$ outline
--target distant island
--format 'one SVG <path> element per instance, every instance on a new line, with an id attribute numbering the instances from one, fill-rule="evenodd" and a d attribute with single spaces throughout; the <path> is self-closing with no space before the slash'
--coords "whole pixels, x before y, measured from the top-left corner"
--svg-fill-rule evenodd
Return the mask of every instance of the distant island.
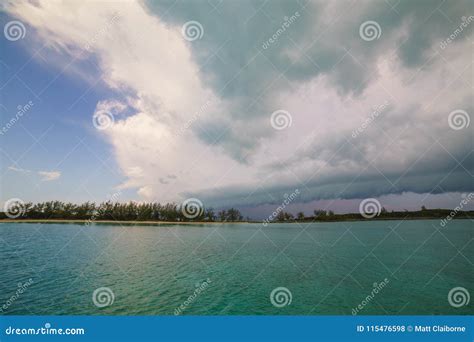
<path id="1" fill-rule="evenodd" d="M 417 211 L 388 211 L 384 208 L 370 217 L 357 213 L 336 214 L 330 210 L 314 209 L 313 215 L 307 216 L 302 212 L 298 212 L 295 216 L 291 213 L 280 210 L 271 221 L 265 220 L 256 220 L 244 217 L 238 209 L 233 208 L 216 211 L 212 208 L 205 208 L 192 203 L 188 205 L 179 205 L 175 203 L 142 203 L 132 202 L 124 203 L 107 201 L 99 204 L 87 202 L 81 204 L 67 203 L 59 201 L 50 201 L 39 203 L 18 203 L 8 212 L 0 212 L 0 220 L 6 222 L 18 221 L 25 222 L 73 222 L 91 224 L 95 222 L 106 223 L 112 223 L 116 222 L 152 224 L 157 223 L 209 223 L 242 222 L 256 223 L 301 222 L 321 222 L 408 219 L 439 219 L 445 222 L 455 219 L 473 219 L 474 211 L 465 211 L 454 209 L 428 209 L 424 207 Z"/>

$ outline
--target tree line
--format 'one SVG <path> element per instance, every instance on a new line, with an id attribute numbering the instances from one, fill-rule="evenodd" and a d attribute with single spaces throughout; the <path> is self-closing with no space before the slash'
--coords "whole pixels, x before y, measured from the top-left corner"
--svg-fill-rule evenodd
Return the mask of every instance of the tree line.
<path id="1" fill-rule="evenodd" d="M 39 203 L 17 203 L 11 213 L 5 212 L 0 212 L 0 219 L 8 219 L 13 217 L 19 219 L 55 219 L 97 221 L 157 221 L 180 222 L 205 221 L 210 222 L 235 222 L 244 221 L 244 218 L 240 211 L 234 208 L 218 210 L 201 206 L 192 208 L 174 203 L 142 203 L 132 202 L 124 203 L 108 201 L 97 204 L 93 202 L 87 202 L 79 204 L 57 201 L 48 201 Z M 368 219 L 359 213 L 336 214 L 330 210 L 315 209 L 312 215 L 306 216 L 304 212 L 299 212 L 294 216 L 291 212 L 279 211 L 273 221 L 279 222 L 312 221 L 340 221 L 361 220 Z M 427 209 L 423 207 L 418 211 L 388 211 L 384 208 L 372 219 L 438 218 L 442 219 L 453 214 L 453 210 L 445 209 Z M 470 218 L 474 217 L 474 211 L 461 211 L 455 211 L 455 218 Z M 250 221 L 247 217 L 245 221 Z"/>
<path id="2" fill-rule="evenodd" d="M 472 219 L 474 215 L 474 211 L 457 211 L 450 209 L 427 209 L 426 207 L 422 206 L 421 210 L 415 211 L 410 211 L 406 210 L 402 211 L 387 211 L 383 206 L 381 209 L 372 219 L 433 219 L 437 218 L 442 219 L 451 216 L 455 213 L 455 218 L 468 218 Z M 277 222 L 300 221 L 342 221 L 363 220 L 368 219 L 359 213 L 336 214 L 330 210 L 315 209 L 312 216 L 306 216 L 304 212 L 298 212 L 296 216 L 291 213 L 283 211 L 279 212 L 275 219 Z"/>
<path id="3" fill-rule="evenodd" d="M 100 220 L 121 221 L 190 221 L 212 221 L 230 222 L 243 221 L 243 217 L 238 209 L 232 208 L 225 210 L 216 211 L 212 208 L 195 207 L 193 211 L 185 206 L 174 203 L 168 203 L 164 204 L 156 203 L 142 203 L 132 202 L 124 203 L 107 201 L 99 204 L 92 202 L 86 202 L 81 204 L 77 204 L 58 201 L 50 201 L 33 204 L 34 203 L 17 203 L 15 207 L 11 208 L 12 213 L 6 212 L 0 212 L 0 219 L 6 219 L 11 218 L 13 213 L 19 219 L 54 219 L 102 221 Z"/>

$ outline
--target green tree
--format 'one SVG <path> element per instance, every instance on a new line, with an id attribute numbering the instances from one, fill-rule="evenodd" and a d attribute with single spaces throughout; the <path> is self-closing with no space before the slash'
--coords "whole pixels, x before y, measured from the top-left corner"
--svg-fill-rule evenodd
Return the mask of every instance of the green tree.
<path id="1" fill-rule="evenodd" d="M 314 211 L 314 215 L 316 218 L 319 217 L 324 217 L 326 216 L 326 212 L 325 210 L 315 209 Z"/>
<path id="2" fill-rule="evenodd" d="M 211 221 L 211 222 L 215 221 L 217 217 L 213 209 L 211 208 L 207 208 L 205 211 L 205 212 L 204 216 L 207 221 Z"/>

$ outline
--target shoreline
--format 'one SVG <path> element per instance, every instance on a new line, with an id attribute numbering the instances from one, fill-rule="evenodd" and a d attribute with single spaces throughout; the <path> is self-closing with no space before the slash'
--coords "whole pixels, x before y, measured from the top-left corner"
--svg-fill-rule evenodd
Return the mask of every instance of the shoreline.
<path id="1" fill-rule="evenodd" d="M 97 220 L 93 221 L 87 220 L 50 219 L 1 219 L 0 223 L 35 223 L 52 224 L 56 223 L 93 225 L 96 224 L 141 225 L 193 225 L 240 224 L 264 224 L 264 221 L 237 221 L 233 222 L 227 221 L 228 222 L 214 221 L 186 221 L 182 222 L 178 221 L 130 221 L 108 220 Z M 284 224 L 307 223 L 322 223 L 345 222 L 363 222 L 378 221 L 423 220 L 441 220 L 445 218 L 433 217 L 406 217 L 404 218 L 380 218 L 364 219 L 322 220 L 317 220 L 313 221 L 309 220 L 279 221 L 265 223 L 265 225 L 270 224 Z M 453 218 L 453 220 L 472 220 L 472 218 L 466 217 L 461 217 L 457 218 Z"/>
<path id="2" fill-rule="evenodd" d="M 88 220 L 79 220 L 57 219 L 1 219 L 0 223 L 67 223 L 86 224 L 90 225 L 97 224 L 125 224 L 129 225 L 131 224 L 154 225 L 193 225 L 216 224 L 239 224 L 260 223 L 257 221 L 253 222 L 253 221 L 224 222 L 216 221 L 186 221 L 182 222 L 178 221 L 132 221 L 110 220 L 96 220 L 92 221 Z"/>

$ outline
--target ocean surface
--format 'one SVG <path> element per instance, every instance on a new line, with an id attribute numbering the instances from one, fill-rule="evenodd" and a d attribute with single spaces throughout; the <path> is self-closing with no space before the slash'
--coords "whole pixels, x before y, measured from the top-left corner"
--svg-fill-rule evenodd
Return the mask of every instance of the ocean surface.
<path id="1" fill-rule="evenodd" d="M 96 224 L 89 226 L 74 224 L 0 223 L 0 314 L 23 315 L 261 315 L 379 315 L 440 314 L 457 315 L 474 314 L 474 298 L 467 301 L 465 292 L 455 295 L 453 288 L 464 288 L 470 297 L 474 297 L 474 226 L 472 220 L 455 220 L 442 227 L 439 220 L 320 223 L 258 224 L 160 225 L 155 226 L 108 224 Z"/>

